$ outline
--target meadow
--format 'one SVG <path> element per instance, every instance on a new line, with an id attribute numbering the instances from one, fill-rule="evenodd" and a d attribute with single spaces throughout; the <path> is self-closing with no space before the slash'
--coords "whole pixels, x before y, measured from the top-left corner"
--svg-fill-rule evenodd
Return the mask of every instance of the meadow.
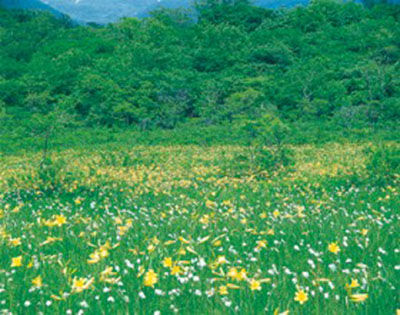
<path id="1" fill-rule="evenodd" d="M 0 253 L 0 314 L 328 314 L 400 315 L 400 244 L 399 240 L 400 196 L 400 7 L 387 0 L 342 1 L 312 0 L 308 5 L 273 10 L 256 6 L 249 0 L 193 0 L 190 8 L 158 8 L 142 18 L 127 17 L 109 25 L 86 24 L 36 11 L 9 10 L 0 6 Z"/>
<path id="2" fill-rule="evenodd" d="M 399 307 L 399 173 L 395 174 L 390 182 L 377 180 L 371 175 L 369 151 L 374 144 L 366 142 L 289 145 L 294 155 L 295 164 L 274 172 L 251 173 L 246 167 L 247 147 L 242 145 L 122 145 L 117 142 L 83 147 L 61 148 L 51 154 L 51 164 L 44 168 L 38 168 L 42 157 L 40 152 L 26 150 L 1 156 L 0 171 L 0 249 L 0 307 L 4 313 L 31 314 L 93 314 L 189 314 L 397 314 Z M 398 142 L 385 141 L 387 145 L 398 148 Z"/>

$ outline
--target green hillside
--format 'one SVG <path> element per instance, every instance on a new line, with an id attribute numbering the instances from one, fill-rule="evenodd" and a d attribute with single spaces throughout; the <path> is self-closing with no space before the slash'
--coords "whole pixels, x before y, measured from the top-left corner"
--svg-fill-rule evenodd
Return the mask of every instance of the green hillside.
<path id="1" fill-rule="evenodd" d="M 375 6 L 372 10 L 351 2 L 343 4 L 329 1 L 317 1 L 307 7 L 283 11 L 274 11 L 243 4 L 238 11 L 232 6 L 199 7 L 199 22 L 195 21 L 183 11 L 162 10 L 154 12 L 150 18 L 140 20 L 129 18 L 105 27 L 73 26 L 66 20 L 55 19 L 46 14 L 0 11 L 0 104 L 3 122 L 1 126 L 8 129 L 15 124 L 48 117 L 52 113 L 61 111 L 69 115 L 69 121 L 82 126 L 114 126 L 138 129 L 173 128 L 183 123 L 205 126 L 229 123 L 233 125 L 271 113 L 287 121 L 330 121 L 348 127 L 370 126 L 397 120 L 399 116 L 400 84 L 399 80 L 400 34 L 400 8 L 396 6 Z"/>

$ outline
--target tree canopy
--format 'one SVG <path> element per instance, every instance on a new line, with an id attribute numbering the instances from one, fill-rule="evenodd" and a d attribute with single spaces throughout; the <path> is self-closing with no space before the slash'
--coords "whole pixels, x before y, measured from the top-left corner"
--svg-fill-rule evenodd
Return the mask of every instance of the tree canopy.
<path id="1" fill-rule="evenodd" d="M 141 129 L 156 128 L 173 128 L 183 122 L 192 121 L 198 124 L 234 123 L 272 113 L 286 120 L 336 119 L 340 123 L 346 125 L 361 121 L 368 124 L 399 118 L 400 108 L 400 10 L 398 6 L 376 5 L 371 8 L 352 2 L 341 3 L 328 0 L 313 1 L 309 6 L 285 10 L 272 10 L 256 7 L 246 0 L 213 1 L 200 0 L 195 3 L 197 18 L 187 9 L 157 9 L 147 19 L 125 18 L 118 22 L 104 26 L 92 25 L 74 25 L 67 19 L 57 19 L 46 13 L 0 10 L 0 119 L 10 122 L 30 119 L 63 108 L 75 122 L 85 125 L 122 126 L 134 126 Z"/>

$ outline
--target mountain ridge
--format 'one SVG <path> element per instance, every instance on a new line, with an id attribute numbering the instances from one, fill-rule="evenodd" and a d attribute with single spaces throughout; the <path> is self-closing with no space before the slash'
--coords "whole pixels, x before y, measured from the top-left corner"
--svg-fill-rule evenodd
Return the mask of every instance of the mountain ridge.
<path id="1" fill-rule="evenodd" d="M 58 17 L 64 16 L 65 14 L 57 10 L 51 6 L 39 0 L 0 0 L 0 6 L 5 8 L 8 9 L 17 9 L 38 10 L 47 11 L 53 14 Z"/>
<path id="2" fill-rule="evenodd" d="M 8 8 L 37 9 L 49 11 L 57 15 L 67 14 L 72 19 L 79 22 L 88 23 L 92 22 L 100 24 L 106 24 L 111 22 L 115 22 L 124 17 L 142 17 L 148 15 L 149 12 L 159 7 L 175 8 L 182 7 L 190 7 L 192 0 L 40 0 L 0 0 L 0 4 Z M 259 6 L 269 8 L 290 7 L 307 4 L 309 0 L 258 0 L 254 3 Z"/>

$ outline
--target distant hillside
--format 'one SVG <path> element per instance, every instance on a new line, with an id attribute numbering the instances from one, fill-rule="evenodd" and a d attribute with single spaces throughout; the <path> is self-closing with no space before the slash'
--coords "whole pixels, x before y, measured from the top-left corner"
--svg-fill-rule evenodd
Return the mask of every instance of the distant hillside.
<path id="1" fill-rule="evenodd" d="M 151 10 L 159 6 L 174 8 L 179 7 L 187 7 L 193 2 L 190 0 L 42 0 L 59 11 L 69 15 L 73 19 L 85 22 L 107 23 L 115 21 L 123 17 L 138 17 L 143 16 Z M 254 4 L 269 8 L 286 7 L 290 7 L 301 4 L 307 4 L 309 0 L 257 0 Z"/>
<path id="2" fill-rule="evenodd" d="M 0 0 L 0 6 L 4 7 L 8 9 L 28 9 L 41 10 L 48 11 L 56 15 L 56 16 L 60 16 L 64 15 L 64 14 L 54 8 L 53 7 L 38 0 Z"/>
<path id="3" fill-rule="evenodd" d="M 169 8 L 188 7 L 193 3 L 193 0 L 0 0 L 0 4 L 8 8 L 40 9 L 50 11 L 57 15 L 66 14 L 76 21 L 83 22 L 93 22 L 101 24 L 105 24 L 116 21 L 123 17 L 142 17 L 148 15 L 149 12 L 160 6 Z M 281 7 L 291 7 L 308 4 L 310 0 L 254 0 L 254 4 L 262 7 L 275 9 Z M 385 0 L 391 3 L 400 3 L 400 0 Z M 365 3 L 371 2 L 382 1 L 380 0 L 364 0 Z M 353 0 L 356 2 L 362 2 L 362 0 Z"/>

